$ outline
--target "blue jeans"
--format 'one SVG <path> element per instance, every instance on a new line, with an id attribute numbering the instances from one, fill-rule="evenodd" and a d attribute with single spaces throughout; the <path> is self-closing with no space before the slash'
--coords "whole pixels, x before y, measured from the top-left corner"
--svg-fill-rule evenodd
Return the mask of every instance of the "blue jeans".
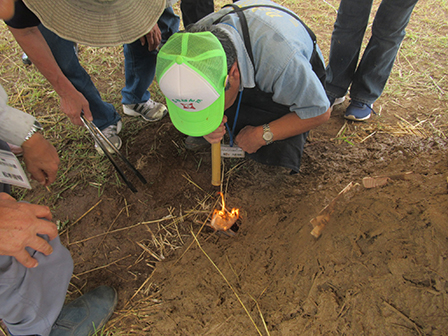
<path id="1" fill-rule="evenodd" d="M 78 91 L 82 93 L 88 102 L 93 118 L 94 123 L 101 131 L 109 126 L 117 123 L 121 118 L 112 104 L 104 102 L 90 77 L 85 70 L 80 64 L 74 49 L 74 43 L 60 37 L 47 29 L 41 24 L 39 28 L 51 50 L 55 59 L 63 73 Z"/>
<path id="2" fill-rule="evenodd" d="M 358 65 L 358 61 L 362 42 L 367 26 L 372 5 L 372 0 L 341 0 L 340 6 L 332 35 L 329 62 L 327 69 L 327 77 L 326 90 L 329 97 L 335 98 L 345 96 L 351 84 L 350 93 L 351 99 L 372 105 L 382 93 L 391 71 L 398 51 L 405 34 L 405 29 L 409 22 L 414 7 L 418 0 L 382 0 L 373 22 L 372 35 Z"/>
<path id="3" fill-rule="evenodd" d="M 146 44 L 142 46 L 140 40 L 134 42 L 123 46 L 123 50 L 125 59 L 125 86 L 122 90 L 122 104 L 132 104 L 143 103 L 149 100 L 150 96 L 148 89 L 154 79 L 156 66 L 157 50 L 149 51 Z M 170 36 L 179 30 L 180 18 L 174 13 L 172 8 L 168 7 L 163 12 L 157 23 L 162 33 L 162 43 L 165 43 Z"/>

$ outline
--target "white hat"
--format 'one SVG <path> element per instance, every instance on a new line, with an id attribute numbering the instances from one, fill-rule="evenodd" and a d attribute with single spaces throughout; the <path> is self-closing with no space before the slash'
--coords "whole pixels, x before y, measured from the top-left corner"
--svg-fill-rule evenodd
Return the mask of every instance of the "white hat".
<path id="1" fill-rule="evenodd" d="M 166 0 L 23 0 L 27 7 L 35 13 L 45 27 L 65 39 L 91 46 L 110 46 L 133 42 L 148 33 L 157 22 L 166 6 Z"/>

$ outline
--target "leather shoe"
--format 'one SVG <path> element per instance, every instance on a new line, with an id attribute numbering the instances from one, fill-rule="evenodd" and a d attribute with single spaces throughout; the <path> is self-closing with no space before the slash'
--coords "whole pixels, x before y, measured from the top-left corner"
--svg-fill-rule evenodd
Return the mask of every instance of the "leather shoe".
<path id="1" fill-rule="evenodd" d="M 49 336 L 89 336 L 100 330 L 110 318 L 114 310 L 117 303 L 117 294 L 114 288 L 106 286 L 100 286 L 91 291 L 86 294 L 63 306 L 61 312 L 53 326 Z"/>

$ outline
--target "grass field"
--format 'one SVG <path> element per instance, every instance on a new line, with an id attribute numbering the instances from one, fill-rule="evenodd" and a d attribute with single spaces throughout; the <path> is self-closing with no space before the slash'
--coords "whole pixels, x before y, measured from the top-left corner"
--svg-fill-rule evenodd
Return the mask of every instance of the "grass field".
<path id="1" fill-rule="evenodd" d="M 448 2 L 444 0 L 420 0 L 415 9 L 392 73 L 382 96 L 374 105 L 378 114 L 372 122 L 360 124 L 338 122 L 339 131 L 330 141 L 337 143 L 344 141 L 352 144 L 361 142 L 375 133 L 386 133 L 398 136 L 411 134 L 423 138 L 438 137 L 446 140 L 448 133 L 448 74 L 447 70 L 448 48 Z M 64 198 L 66 191 L 76 192 L 85 189 L 94 189 L 100 199 L 106 185 L 121 186 L 122 182 L 106 159 L 97 155 L 87 131 L 71 124 L 69 120 L 60 110 L 58 96 L 47 81 L 34 66 L 24 66 L 21 60 L 22 52 L 5 25 L 0 26 L 0 81 L 9 96 L 9 105 L 35 115 L 43 125 L 45 137 L 53 143 L 58 150 L 61 160 L 57 181 L 45 192 L 15 188 L 13 193 L 16 198 L 39 204 L 45 204 L 56 210 Z M 92 78 L 105 101 L 112 103 L 121 114 L 121 90 L 124 85 L 124 69 L 122 47 L 95 48 L 79 45 L 79 57 L 81 63 Z M 336 0 L 297 1 L 287 0 L 279 3 L 294 10 L 316 33 L 320 47 L 326 60 L 329 52 L 330 38 L 338 5 Z M 127 156 L 137 134 L 147 126 L 143 121 L 123 116 L 126 126 L 121 134 L 124 141 L 122 152 Z M 115 321 L 106 333 L 112 335 L 139 334 L 130 332 L 120 321 L 120 316 L 115 316 Z M 156 83 L 150 89 L 154 100 L 164 101 Z M 227 2 L 221 0 L 214 3 L 216 9 Z M 158 147 L 151 148 L 151 155 L 158 156 Z M 119 313 L 128 316 L 131 312 L 123 310 Z M 380 1 L 374 1 L 376 9 Z M 317 132 L 312 138 L 320 137 Z M 179 4 L 175 8 L 179 14 Z M 366 42 L 369 35 L 369 30 L 366 34 Z M 68 224 L 69 219 L 60 225 Z"/>

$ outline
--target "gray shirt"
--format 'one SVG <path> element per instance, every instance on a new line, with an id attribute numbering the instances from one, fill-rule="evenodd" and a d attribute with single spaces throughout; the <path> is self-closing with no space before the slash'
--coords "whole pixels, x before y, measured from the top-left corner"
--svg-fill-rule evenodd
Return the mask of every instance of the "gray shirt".
<path id="1" fill-rule="evenodd" d="M 313 42 L 303 25 L 293 17 L 276 9 L 259 7 L 244 11 L 246 17 L 252 46 L 255 64 L 252 64 L 244 44 L 241 25 L 236 14 L 227 15 L 217 26 L 228 34 L 236 48 L 239 68 L 241 75 L 241 83 L 243 88 L 252 88 L 256 85 L 264 92 L 273 94 L 273 101 L 290 107 L 291 112 L 295 112 L 301 119 L 316 117 L 326 112 L 329 107 L 329 101 L 322 85 L 313 70 L 309 60 L 313 51 Z M 215 20 L 232 9 L 226 8 L 209 15 L 199 21 L 200 24 L 211 25 Z M 271 5 L 280 7 L 278 4 L 264 0 L 244 0 L 237 3 L 240 7 L 257 4 Z M 320 50 L 316 47 L 323 64 L 324 62 Z"/>

